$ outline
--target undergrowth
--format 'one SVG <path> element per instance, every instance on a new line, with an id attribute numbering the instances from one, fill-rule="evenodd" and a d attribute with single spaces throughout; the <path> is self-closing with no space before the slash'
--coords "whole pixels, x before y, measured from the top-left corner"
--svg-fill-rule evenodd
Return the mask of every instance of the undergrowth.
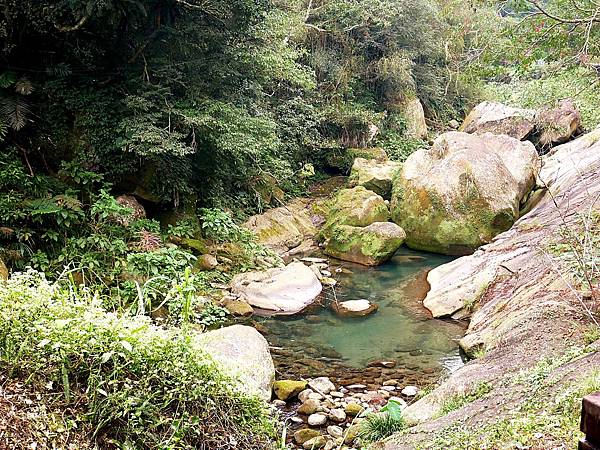
<path id="1" fill-rule="evenodd" d="M 239 390 L 233 380 L 223 374 L 196 343 L 197 332 L 189 326 L 163 328 L 153 325 L 147 316 L 122 316 L 107 312 L 101 306 L 101 298 L 91 290 L 76 287 L 71 284 L 49 283 L 43 274 L 31 270 L 14 274 L 8 282 L 0 285 L 0 371 L 9 377 L 24 380 L 43 393 L 49 409 L 64 411 L 61 428 L 67 433 L 85 425 L 93 431 L 90 438 L 98 442 L 101 448 L 114 445 L 120 448 L 182 449 L 186 448 L 213 449 L 266 449 L 275 431 L 264 402 Z"/>

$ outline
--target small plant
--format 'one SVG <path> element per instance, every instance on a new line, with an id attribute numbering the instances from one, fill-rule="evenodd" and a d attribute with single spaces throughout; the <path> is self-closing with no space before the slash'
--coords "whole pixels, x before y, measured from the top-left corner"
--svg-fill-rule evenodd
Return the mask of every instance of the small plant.
<path id="1" fill-rule="evenodd" d="M 213 240 L 217 242 L 236 241 L 238 240 L 242 232 L 240 228 L 226 212 L 216 208 L 202 208 L 200 211 L 200 216 L 202 223 L 202 231 L 206 238 Z"/>
<path id="2" fill-rule="evenodd" d="M 372 413 L 367 415 L 364 421 L 361 422 L 361 429 L 358 436 L 366 443 L 374 442 L 388 437 L 395 433 L 405 429 L 406 425 L 402 417 L 402 409 L 401 404 L 391 399 L 378 413 Z"/>

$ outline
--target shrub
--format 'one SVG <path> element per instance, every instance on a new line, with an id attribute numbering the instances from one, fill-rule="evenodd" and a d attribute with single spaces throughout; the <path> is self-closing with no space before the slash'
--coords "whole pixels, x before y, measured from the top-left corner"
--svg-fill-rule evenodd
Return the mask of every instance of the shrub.
<path id="1" fill-rule="evenodd" d="M 100 300 L 94 292 L 69 285 L 50 284 L 41 273 L 30 270 L 24 273 L 17 273 L 5 284 L 0 285 L 0 370 L 12 377 L 19 377 L 36 386 L 39 392 L 51 392 L 42 397 L 49 407 L 61 409 L 64 413 L 61 419 L 66 432 L 75 427 L 90 423 L 93 429 L 93 437 L 103 449 L 109 444 L 125 448 L 171 448 L 267 449 L 273 433 L 273 424 L 267 413 L 266 405 L 234 388 L 234 381 L 221 373 L 209 357 L 195 344 L 194 331 L 187 328 L 162 328 L 152 325 L 146 316 L 121 316 L 107 312 L 100 307 Z"/>
<path id="2" fill-rule="evenodd" d="M 397 432 L 401 431 L 407 427 L 402 417 L 401 408 L 400 404 L 391 399 L 378 413 L 372 413 L 366 416 L 365 420 L 361 424 L 361 429 L 359 435 L 362 440 L 368 443 L 377 441 L 388 437 Z"/>

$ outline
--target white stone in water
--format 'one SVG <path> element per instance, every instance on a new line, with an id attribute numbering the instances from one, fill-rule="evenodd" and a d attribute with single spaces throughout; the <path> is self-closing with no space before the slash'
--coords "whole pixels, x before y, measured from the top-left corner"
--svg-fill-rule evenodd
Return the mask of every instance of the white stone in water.
<path id="1" fill-rule="evenodd" d="M 358 300 L 352 300 L 341 302 L 340 306 L 347 310 L 354 312 L 359 312 L 364 311 L 370 308 L 371 304 L 370 300 L 364 299 Z"/>
<path id="2" fill-rule="evenodd" d="M 392 385 L 385 385 L 380 389 L 387 391 L 392 392 L 390 391 L 395 391 L 396 387 Z"/>
<path id="3" fill-rule="evenodd" d="M 327 259 L 315 257 L 306 257 L 299 259 L 304 262 L 315 263 L 327 263 L 328 261 Z"/>
<path id="4" fill-rule="evenodd" d="M 344 436 L 343 435 L 343 430 L 341 427 L 334 425 L 332 425 L 327 427 L 327 431 L 329 435 L 335 438 Z"/>
<path id="5" fill-rule="evenodd" d="M 330 392 L 335 390 L 335 385 L 331 382 L 329 378 L 325 377 L 320 377 L 312 379 L 308 382 L 309 387 L 315 391 L 324 395 L 329 394 Z"/>
<path id="6" fill-rule="evenodd" d="M 316 414 L 311 414 L 308 418 L 308 424 L 311 426 L 319 426 L 324 425 L 327 421 L 327 416 L 321 413 L 314 413 Z"/>
<path id="7" fill-rule="evenodd" d="M 346 414 L 344 410 L 340 409 L 332 409 L 329 413 L 329 415 L 330 419 L 336 422 L 342 422 L 346 420 Z"/>
<path id="8" fill-rule="evenodd" d="M 406 386 L 401 392 L 401 394 L 406 396 L 411 397 L 416 396 L 418 392 L 419 391 L 417 387 L 413 386 Z"/>

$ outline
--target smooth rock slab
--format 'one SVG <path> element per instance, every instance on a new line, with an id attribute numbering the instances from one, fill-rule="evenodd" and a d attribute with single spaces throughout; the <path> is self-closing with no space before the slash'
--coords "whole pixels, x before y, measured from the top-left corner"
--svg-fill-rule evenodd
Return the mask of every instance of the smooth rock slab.
<path id="1" fill-rule="evenodd" d="M 231 283 L 232 292 L 255 308 L 292 314 L 298 312 L 313 303 L 322 290 L 322 286 L 319 280 L 312 270 L 301 262 L 294 262 L 285 267 L 269 269 L 265 271 L 243 273 L 235 276 Z"/>

